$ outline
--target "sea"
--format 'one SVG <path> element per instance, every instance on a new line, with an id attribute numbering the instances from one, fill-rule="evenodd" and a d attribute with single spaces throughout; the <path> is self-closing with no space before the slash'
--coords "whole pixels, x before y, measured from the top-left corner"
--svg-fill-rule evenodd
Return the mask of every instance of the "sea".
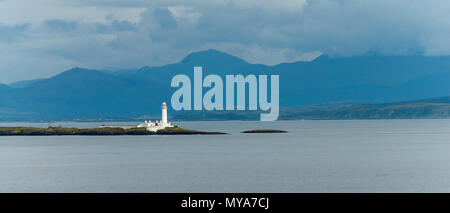
<path id="1" fill-rule="evenodd" d="M 0 136 L 0 192 L 450 192 L 450 120 L 317 120 L 300 120 L 298 121 L 277 121 L 273 122 L 239 121 L 177 122 L 180 127 L 205 131 L 218 131 L 228 133 L 227 135 L 195 135 L 103 136 Z M 101 124 L 116 125 L 130 125 L 137 124 L 131 122 L 105 123 L 83 122 L 39 123 L 23 123 L 0 123 L 0 126 L 33 126 L 40 127 L 57 126 L 87 128 L 100 126 Z M 245 134 L 241 131 L 262 128 L 285 130 L 289 133 Z"/>

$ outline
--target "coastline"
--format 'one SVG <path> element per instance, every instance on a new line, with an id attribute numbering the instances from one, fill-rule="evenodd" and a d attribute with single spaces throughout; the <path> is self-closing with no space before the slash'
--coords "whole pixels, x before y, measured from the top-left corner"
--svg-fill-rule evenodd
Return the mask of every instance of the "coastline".
<path id="1" fill-rule="evenodd" d="M 144 128 L 133 128 L 129 129 L 117 128 L 85 128 L 63 127 L 50 127 L 46 128 L 32 127 L 0 127 L 0 136 L 55 136 L 72 135 L 95 136 L 108 136 L 131 135 L 223 135 L 228 133 L 201 131 L 181 128 L 179 127 L 169 127 L 156 131 L 157 132 L 148 131 Z"/>

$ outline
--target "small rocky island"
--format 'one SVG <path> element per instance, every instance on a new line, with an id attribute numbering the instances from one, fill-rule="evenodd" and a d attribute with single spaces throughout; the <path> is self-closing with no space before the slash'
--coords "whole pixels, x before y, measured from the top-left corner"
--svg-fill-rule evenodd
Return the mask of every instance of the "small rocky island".
<path id="1" fill-rule="evenodd" d="M 165 102 L 163 102 L 161 108 L 161 120 L 153 122 L 147 121 L 136 126 L 109 126 L 103 125 L 97 128 L 81 128 L 57 127 L 40 128 L 34 127 L 0 127 L 0 136 L 41 136 L 64 135 L 94 135 L 98 136 L 115 135 L 221 135 L 227 133 L 217 132 L 210 132 L 193 130 L 181 128 L 177 126 L 173 126 L 167 119 L 167 106 Z"/>
<path id="2" fill-rule="evenodd" d="M 241 133 L 287 133 L 287 131 L 280 130 L 268 129 L 256 129 L 254 130 L 250 130 L 244 131 Z"/>
<path id="3" fill-rule="evenodd" d="M 70 135 L 96 135 L 100 136 L 113 135 L 219 135 L 227 133 L 215 132 L 209 132 L 186 129 L 178 127 L 167 127 L 163 129 L 157 130 L 156 132 L 150 131 L 143 127 L 139 127 L 126 129 L 118 127 L 114 128 L 82 128 L 52 127 L 45 128 L 27 127 L 0 127 L 0 136 L 47 136 Z"/>

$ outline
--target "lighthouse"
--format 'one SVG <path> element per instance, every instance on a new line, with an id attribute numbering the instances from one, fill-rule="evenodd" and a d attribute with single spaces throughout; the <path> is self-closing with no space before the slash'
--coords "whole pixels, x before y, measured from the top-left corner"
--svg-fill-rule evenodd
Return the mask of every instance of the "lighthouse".
<path id="1" fill-rule="evenodd" d="M 161 121 L 163 125 L 169 124 L 168 123 L 167 116 L 167 107 L 166 102 L 163 102 L 161 107 L 162 113 L 162 117 Z"/>
<path id="2" fill-rule="evenodd" d="M 99 127 L 102 128 L 117 128 L 117 127 L 125 129 L 136 128 L 145 128 L 149 131 L 156 132 L 159 130 L 165 129 L 167 127 L 173 127 L 171 123 L 169 121 L 168 123 L 167 114 L 167 107 L 166 102 L 163 102 L 161 108 L 161 119 L 160 121 L 156 120 L 155 122 L 151 122 L 150 120 L 145 120 L 144 123 L 140 123 L 139 125 L 135 126 L 107 126 L 103 125 Z"/>

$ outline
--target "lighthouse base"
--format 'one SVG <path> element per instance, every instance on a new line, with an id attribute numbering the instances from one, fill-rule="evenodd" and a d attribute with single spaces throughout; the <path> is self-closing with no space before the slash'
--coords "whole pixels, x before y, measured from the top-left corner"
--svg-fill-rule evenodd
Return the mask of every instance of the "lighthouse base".
<path id="1" fill-rule="evenodd" d="M 153 126 L 145 128 L 149 131 L 156 132 L 159 130 L 164 129 L 167 127 L 173 127 L 172 125 L 168 125 L 166 126 Z"/>

